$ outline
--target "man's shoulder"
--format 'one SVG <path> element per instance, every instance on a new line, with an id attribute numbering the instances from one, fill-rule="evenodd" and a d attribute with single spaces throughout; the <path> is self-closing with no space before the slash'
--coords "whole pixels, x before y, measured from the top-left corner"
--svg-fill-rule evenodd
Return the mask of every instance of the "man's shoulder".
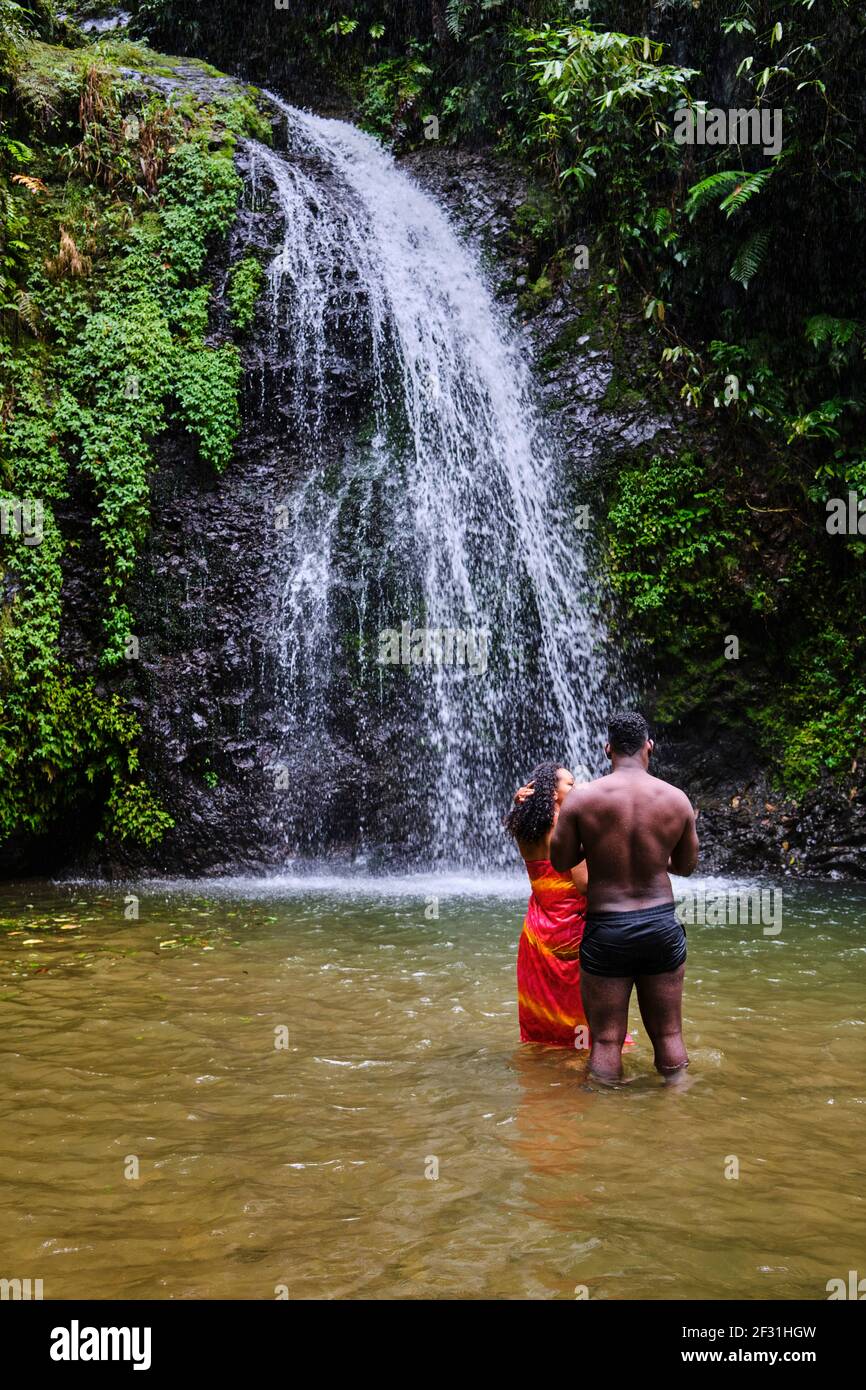
<path id="1" fill-rule="evenodd" d="M 597 778 L 576 784 L 569 793 L 564 806 L 569 808 L 577 813 L 607 799 L 612 795 L 617 796 L 617 788 L 615 779 L 608 773 Z"/>
<path id="2" fill-rule="evenodd" d="M 567 794 L 562 806 L 562 811 L 567 813 L 572 812 L 578 813 L 581 807 L 587 805 L 592 796 L 592 790 L 602 778 L 597 780 L 576 783 Z"/>
<path id="3" fill-rule="evenodd" d="M 634 779 L 625 781 L 610 772 L 592 780 L 576 784 L 569 793 L 563 808 L 577 811 L 594 803 L 612 799 L 616 801 L 624 797 L 631 800 L 637 790 Z M 646 778 L 638 779 L 640 794 L 663 799 L 673 805 L 679 805 L 684 812 L 692 810 L 690 799 L 681 789 L 649 773 Z"/>
<path id="4" fill-rule="evenodd" d="M 690 799 L 682 789 L 650 773 L 658 795 L 659 794 L 672 802 L 680 802 L 684 810 L 692 810 Z"/>
<path id="5" fill-rule="evenodd" d="M 582 800 L 597 794 L 611 784 L 611 776 L 608 772 L 596 778 L 575 783 L 569 794 L 569 799 Z"/>

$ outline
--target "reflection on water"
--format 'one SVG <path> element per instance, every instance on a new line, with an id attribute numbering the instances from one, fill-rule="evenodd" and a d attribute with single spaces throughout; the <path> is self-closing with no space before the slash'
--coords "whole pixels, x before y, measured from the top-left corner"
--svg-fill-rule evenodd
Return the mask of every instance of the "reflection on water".
<path id="1" fill-rule="evenodd" d="M 824 1298 L 827 1279 L 866 1269 L 863 1184 L 865 891 L 836 884 L 786 887 L 783 930 L 770 938 L 757 926 L 691 926 L 685 1014 L 692 1066 L 685 1090 L 660 1085 L 635 1007 L 631 1015 L 638 1046 L 625 1060 L 631 1083 L 615 1090 L 593 1089 L 576 1054 L 518 1045 L 514 971 L 524 887 L 517 879 L 470 885 L 451 879 L 336 882 L 318 879 L 172 885 L 15 885 L 0 892 L 0 1034 L 3 1040 L 0 1143 L 0 1277 L 43 1278 L 45 1298 L 274 1297 L 282 1284 L 291 1297 L 572 1297 L 581 1285 L 595 1298 Z"/>

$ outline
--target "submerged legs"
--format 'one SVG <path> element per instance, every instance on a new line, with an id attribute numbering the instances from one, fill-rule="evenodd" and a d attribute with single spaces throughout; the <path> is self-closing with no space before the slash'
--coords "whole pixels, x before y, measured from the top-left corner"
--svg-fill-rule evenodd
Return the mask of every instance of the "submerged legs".
<path id="1" fill-rule="evenodd" d="M 622 1076 L 622 1050 L 627 1031 L 629 999 L 634 981 L 631 977 L 610 977 L 591 974 L 584 970 L 581 974 L 581 996 L 591 1035 L 590 1074 L 602 1081 L 619 1081 Z"/>
<path id="2" fill-rule="evenodd" d="M 682 993 L 685 968 L 685 963 L 673 971 L 638 977 L 636 981 L 638 1001 L 642 1018 L 654 1048 L 655 1064 L 658 1071 L 665 1075 L 676 1073 L 688 1065 L 688 1056 L 682 1036 Z"/>

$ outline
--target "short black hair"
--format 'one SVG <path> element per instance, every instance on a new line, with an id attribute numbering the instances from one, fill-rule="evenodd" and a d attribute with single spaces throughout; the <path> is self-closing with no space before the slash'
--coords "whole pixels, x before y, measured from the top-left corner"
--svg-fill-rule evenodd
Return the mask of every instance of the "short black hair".
<path id="1" fill-rule="evenodd" d="M 608 740 L 612 752 L 624 755 L 633 755 L 642 748 L 649 736 L 649 729 L 646 721 L 640 713 L 631 711 L 617 713 L 608 720 Z"/>

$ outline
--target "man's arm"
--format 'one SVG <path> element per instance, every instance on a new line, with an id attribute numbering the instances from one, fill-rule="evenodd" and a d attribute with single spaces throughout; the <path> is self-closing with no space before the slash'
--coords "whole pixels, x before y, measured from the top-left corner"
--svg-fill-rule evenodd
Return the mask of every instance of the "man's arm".
<path id="1" fill-rule="evenodd" d="M 696 831 L 695 812 L 688 802 L 688 811 L 684 828 L 679 840 L 671 852 L 669 865 L 671 872 L 681 876 L 689 876 L 693 873 L 698 861 L 699 843 Z"/>
<path id="2" fill-rule="evenodd" d="M 582 845 L 577 810 L 577 799 L 573 790 L 565 799 L 560 810 L 551 840 L 550 861 L 558 873 L 567 873 L 586 856 Z"/>

